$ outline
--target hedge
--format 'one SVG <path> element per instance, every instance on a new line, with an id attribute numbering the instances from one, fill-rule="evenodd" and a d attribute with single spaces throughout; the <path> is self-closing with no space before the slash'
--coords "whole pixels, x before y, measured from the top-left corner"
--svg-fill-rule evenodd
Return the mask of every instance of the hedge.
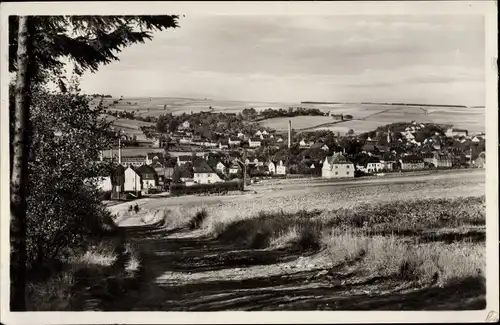
<path id="1" fill-rule="evenodd" d="M 228 181 L 230 182 L 225 182 L 209 184 L 198 184 L 190 186 L 187 186 L 183 184 L 173 183 L 170 186 L 170 195 L 183 195 L 199 193 L 224 193 L 230 191 L 234 191 L 243 190 L 243 181 Z"/>

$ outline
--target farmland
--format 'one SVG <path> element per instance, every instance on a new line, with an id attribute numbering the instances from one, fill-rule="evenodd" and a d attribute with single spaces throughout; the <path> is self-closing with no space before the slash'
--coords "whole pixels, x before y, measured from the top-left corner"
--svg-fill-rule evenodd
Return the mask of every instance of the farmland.
<path id="1" fill-rule="evenodd" d="M 299 106 L 307 108 L 317 108 L 326 113 L 349 114 L 353 116 L 355 120 L 340 123 L 333 125 L 334 120 L 328 116 L 300 116 L 289 118 L 274 118 L 261 121 L 262 126 L 273 128 L 280 132 L 287 130 L 288 126 L 288 120 L 292 120 L 292 127 L 298 131 L 302 129 L 327 129 L 337 132 L 344 133 L 351 129 L 357 132 L 365 132 L 375 129 L 380 126 L 395 122 L 410 121 L 414 120 L 421 123 L 431 122 L 441 124 L 449 124 L 459 128 L 465 128 L 472 132 L 480 132 L 485 131 L 485 107 L 453 107 L 427 106 L 421 107 L 397 105 L 351 103 L 337 104 L 308 104 L 277 102 L 256 102 L 177 98 L 161 97 L 159 98 L 125 98 L 110 106 L 116 99 L 106 98 L 103 103 L 112 110 L 125 111 L 135 111 L 142 116 L 157 116 L 167 113 L 171 113 L 175 115 L 186 113 L 206 111 L 211 107 L 213 113 L 240 113 L 243 109 L 254 107 L 257 111 L 269 108 L 285 108 Z M 119 121 L 123 126 L 135 132 L 136 126 Z"/>
<path id="2" fill-rule="evenodd" d="M 195 311 L 224 310 L 362 310 L 371 309 L 397 310 L 404 308 L 416 310 L 471 309 L 484 308 L 485 227 L 484 204 L 484 171 L 342 182 L 284 181 L 252 186 L 250 194 L 223 196 L 189 196 L 181 198 L 150 198 L 137 201 L 143 211 L 137 215 L 126 213 L 126 203 L 109 208 L 120 215 L 117 221 L 124 226 L 138 225 L 154 216 L 163 216 L 164 228 L 129 228 L 131 238 L 143 254 L 146 272 L 142 288 L 127 298 L 131 310 Z M 196 218 L 195 226 L 187 227 Z"/>

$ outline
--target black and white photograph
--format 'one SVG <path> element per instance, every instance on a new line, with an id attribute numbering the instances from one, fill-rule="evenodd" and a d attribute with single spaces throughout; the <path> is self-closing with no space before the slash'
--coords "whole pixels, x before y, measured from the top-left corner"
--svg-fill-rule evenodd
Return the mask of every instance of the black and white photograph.
<path id="1" fill-rule="evenodd" d="M 2 194 L 2 324 L 57 324 L 112 323 L 170 323 L 187 319 L 190 323 L 251 322 L 260 314 L 264 322 L 370 322 L 398 320 L 498 321 L 498 191 L 497 10 L 495 1 L 351 2 L 108 2 L 2 3 L 2 109 Z M 411 317 L 394 311 L 418 312 Z M 149 312 L 180 312 L 174 316 Z M 375 316 L 358 312 L 387 312 Z"/>

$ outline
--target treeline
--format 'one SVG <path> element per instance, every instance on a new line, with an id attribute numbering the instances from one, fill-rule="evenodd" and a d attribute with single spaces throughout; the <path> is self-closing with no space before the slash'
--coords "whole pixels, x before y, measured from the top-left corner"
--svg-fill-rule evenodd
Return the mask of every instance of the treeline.
<path id="1" fill-rule="evenodd" d="M 280 117 L 284 117 L 307 116 L 324 116 L 329 114 L 325 113 L 320 110 L 316 108 L 294 107 L 289 107 L 288 110 L 282 109 L 271 109 L 271 108 L 261 111 L 259 115 L 262 119 L 266 119 Z"/>
<path id="2" fill-rule="evenodd" d="M 158 121 L 158 118 L 153 116 L 144 116 L 138 115 L 138 112 L 134 111 L 129 111 L 131 112 L 125 111 L 116 111 L 108 110 L 107 109 L 106 114 L 112 116 L 119 118 L 122 118 L 136 120 L 146 122 L 154 123 Z"/>
<path id="3" fill-rule="evenodd" d="M 112 96 L 108 94 L 93 94 L 89 96 L 92 96 L 90 97 L 97 98 L 101 97 L 104 98 L 112 98 Z"/>

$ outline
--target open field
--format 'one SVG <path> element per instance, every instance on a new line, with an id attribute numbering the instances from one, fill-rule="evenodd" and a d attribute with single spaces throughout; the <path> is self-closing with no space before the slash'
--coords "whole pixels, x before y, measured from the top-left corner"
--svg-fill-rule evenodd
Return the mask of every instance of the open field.
<path id="1" fill-rule="evenodd" d="M 129 309 L 137 311 L 294 310 L 450 310 L 484 308 L 485 227 L 484 202 L 484 171 L 476 171 L 382 179 L 324 183 L 296 182 L 292 184 L 264 184 L 252 187 L 251 194 L 227 196 L 191 196 L 172 198 L 152 198 L 137 200 L 142 210 L 138 215 L 126 214 L 126 204 L 109 207 L 116 213 L 123 215 L 116 220 L 128 231 L 130 238 L 142 253 L 146 274 L 139 292 L 127 300 Z M 155 220 L 162 210 L 165 227 L 144 226 L 145 220 Z"/>
<path id="2" fill-rule="evenodd" d="M 238 113 L 244 109 L 253 107 L 257 110 L 272 108 L 304 107 L 309 108 L 317 108 L 325 112 L 349 114 L 353 116 L 355 120 L 341 123 L 336 125 L 323 125 L 329 122 L 334 122 L 333 118 L 318 116 L 302 116 L 290 118 L 275 118 L 259 122 L 264 126 L 270 127 L 280 131 L 286 131 L 288 127 L 288 120 L 292 119 L 292 127 L 298 131 L 305 128 L 312 129 L 317 126 L 322 129 L 330 129 L 336 132 L 346 132 L 350 129 L 360 132 L 370 131 L 380 126 L 395 122 L 401 122 L 414 120 L 418 122 L 430 122 L 442 124 L 450 124 L 459 128 L 466 128 L 472 132 L 480 132 L 485 131 L 485 107 L 443 107 L 429 106 L 421 107 L 376 104 L 308 104 L 277 102 L 258 102 L 176 98 L 163 97 L 156 98 L 125 98 L 109 109 L 127 111 L 139 111 L 139 114 L 146 116 L 157 116 L 167 113 L 177 114 L 206 111 L 212 106 L 214 112 Z M 104 105 L 109 105 L 114 99 L 107 98 Z M 133 125 L 123 125 L 134 129 Z M 167 105 L 166 110 L 163 105 Z"/>

